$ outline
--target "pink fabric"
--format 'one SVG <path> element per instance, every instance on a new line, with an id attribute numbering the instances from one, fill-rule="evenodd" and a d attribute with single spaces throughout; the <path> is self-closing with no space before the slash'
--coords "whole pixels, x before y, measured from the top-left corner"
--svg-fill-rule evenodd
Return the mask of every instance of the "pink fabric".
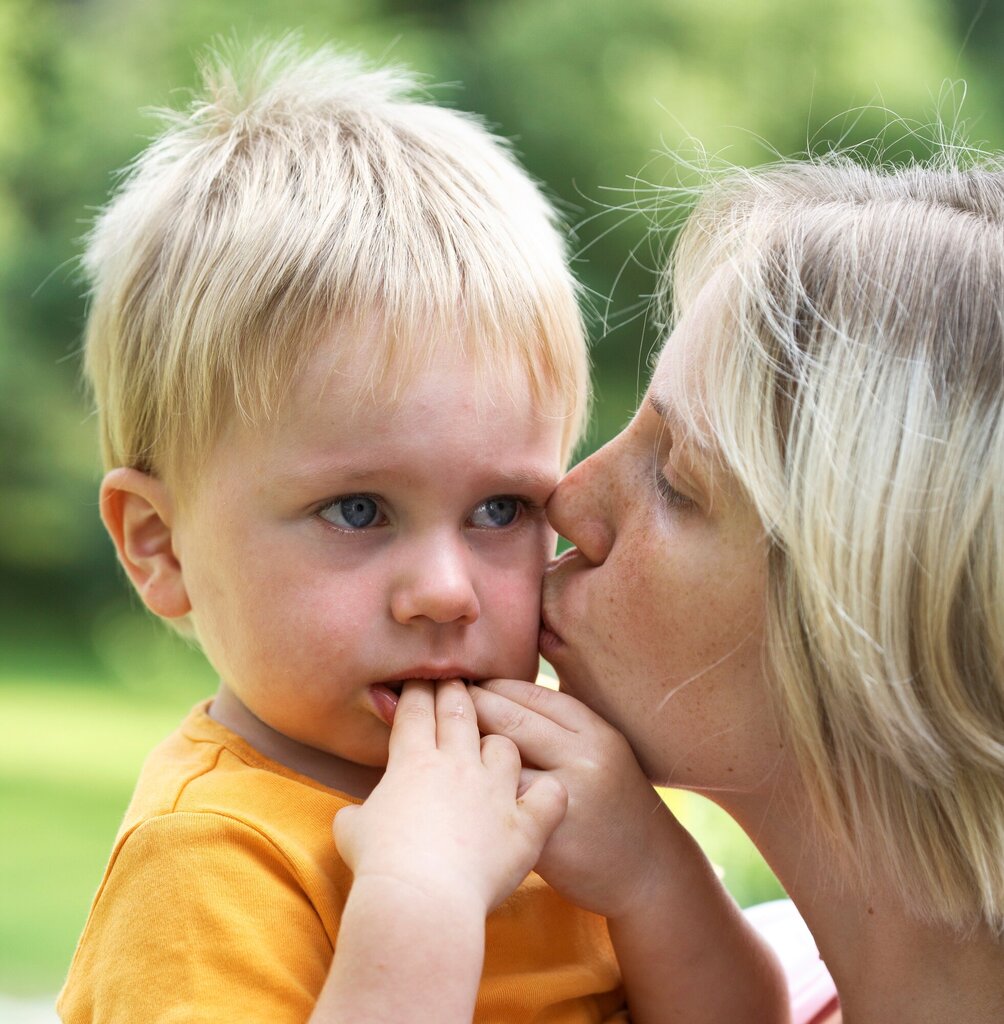
<path id="1" fill-rule="evenodd" d="M 782 965 L 788 981 L 793 1024 L 811 1024 L 823 1011 L 836 1006 L 836 988 L 824 963 L 820 958 L 814 939 L 792 902 L 786 898 L 745 908 L 744 915 L 774 950 Z"/>

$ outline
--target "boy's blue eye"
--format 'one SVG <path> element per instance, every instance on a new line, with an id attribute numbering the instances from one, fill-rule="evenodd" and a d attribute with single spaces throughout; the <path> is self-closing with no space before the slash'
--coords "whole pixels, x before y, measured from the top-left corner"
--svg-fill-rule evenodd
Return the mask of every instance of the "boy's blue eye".
<path id="1" fill-rule="evenodd" d="M 366 495 L 351 495 L 337 499 L 319 510 L 318 514 L 333 525 L 343 529 L 358 530 L 382 524 L 384 517 L 379 505 L 376 500 Z"/>
<path id="2" fill-rule="evenodd" d="M 470 517 L 470 521 L 474 526 L 493 529 L 505 527 L 512 524 L 518 516 L 522 505 L 520 499 L 511 497 L 502 496 L 489 499 L 476 506 Z"/>

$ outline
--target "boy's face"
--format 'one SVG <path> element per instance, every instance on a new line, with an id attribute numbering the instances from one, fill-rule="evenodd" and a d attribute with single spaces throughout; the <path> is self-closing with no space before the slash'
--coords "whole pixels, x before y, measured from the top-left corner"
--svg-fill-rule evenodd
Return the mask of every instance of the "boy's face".
<path id="1" fill-rule="evenodd" d="M 300 743 L 325 755 L 324 781 L 339 780 L 338 764 L 385 766 L 396 692 L 404 679 L 513 677 L 532 680 L 537 672 L 540 580 L 555 541 L 543 508 L 560 474 L 561 419 L 540 415 L 524 387 L 516 398 L 479 389 L 472 367 L 459 356 L 418 374 L 393 404 L 363 400 L 344 382 L 354 370 L 325 342 L 308 364 L 276 418 L 255 429 L 235 419 L 216 444 L 204 472 L 173 523 L 172 542 L 200 641 L 231 699 L 292 744 L 271 753 L 302 771 Z M 368 338 L 359 337 L 356 351 L 369 352 Z"/>

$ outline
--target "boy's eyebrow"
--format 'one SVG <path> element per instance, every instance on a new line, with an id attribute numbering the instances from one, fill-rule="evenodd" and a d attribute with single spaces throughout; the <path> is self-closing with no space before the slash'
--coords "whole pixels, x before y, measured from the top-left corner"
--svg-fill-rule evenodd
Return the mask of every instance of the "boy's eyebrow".
<path id="1" fill-rule="evenodd" d="M 515 472 L 505 474 L 507 480 L 512 482 L 515 489 L 530 491 L 545 490 L 549 493 L 555 488 L 562 474 L 558 471 L 539 470 L 533 467 L 518 467 Z"/>
<path id="2" fill-rule="evenodd" d="M 360 460 L 350 460 L 345 462 L 326 462 L 320 465 L 292 471 L 285 477 L 289 480 L 302 480 L 319 476 L 337 477 L 339 486 L 357 484 L 361 485 L 378 478 L 407 478 L 415 475 L 408 465 L 376 465 Z M 501 466 L 494 464 L 482 474 L 487 486 L 535 493 L 541 491 L 549 493 L 554 489 L 561 475 L 559 471 L 546 469 L 530 464 L 519 464 L 511 466 Z"/>

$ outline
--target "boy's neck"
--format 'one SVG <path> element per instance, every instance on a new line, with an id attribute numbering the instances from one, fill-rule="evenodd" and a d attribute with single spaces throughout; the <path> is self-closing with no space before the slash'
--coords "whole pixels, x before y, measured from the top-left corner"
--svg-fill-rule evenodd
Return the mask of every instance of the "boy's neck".
<path id="1" fill-rule="evenodd" d="M 362 799 L 366 798 L 383 776 L 385 768 L 357 764 L 297 741 L 275 730 L 253 714 L 222 680 L 219 689 L 209 709 L 209 716 L 238 735 L 262 755 L 280 764 L 342 793 Z"/>

